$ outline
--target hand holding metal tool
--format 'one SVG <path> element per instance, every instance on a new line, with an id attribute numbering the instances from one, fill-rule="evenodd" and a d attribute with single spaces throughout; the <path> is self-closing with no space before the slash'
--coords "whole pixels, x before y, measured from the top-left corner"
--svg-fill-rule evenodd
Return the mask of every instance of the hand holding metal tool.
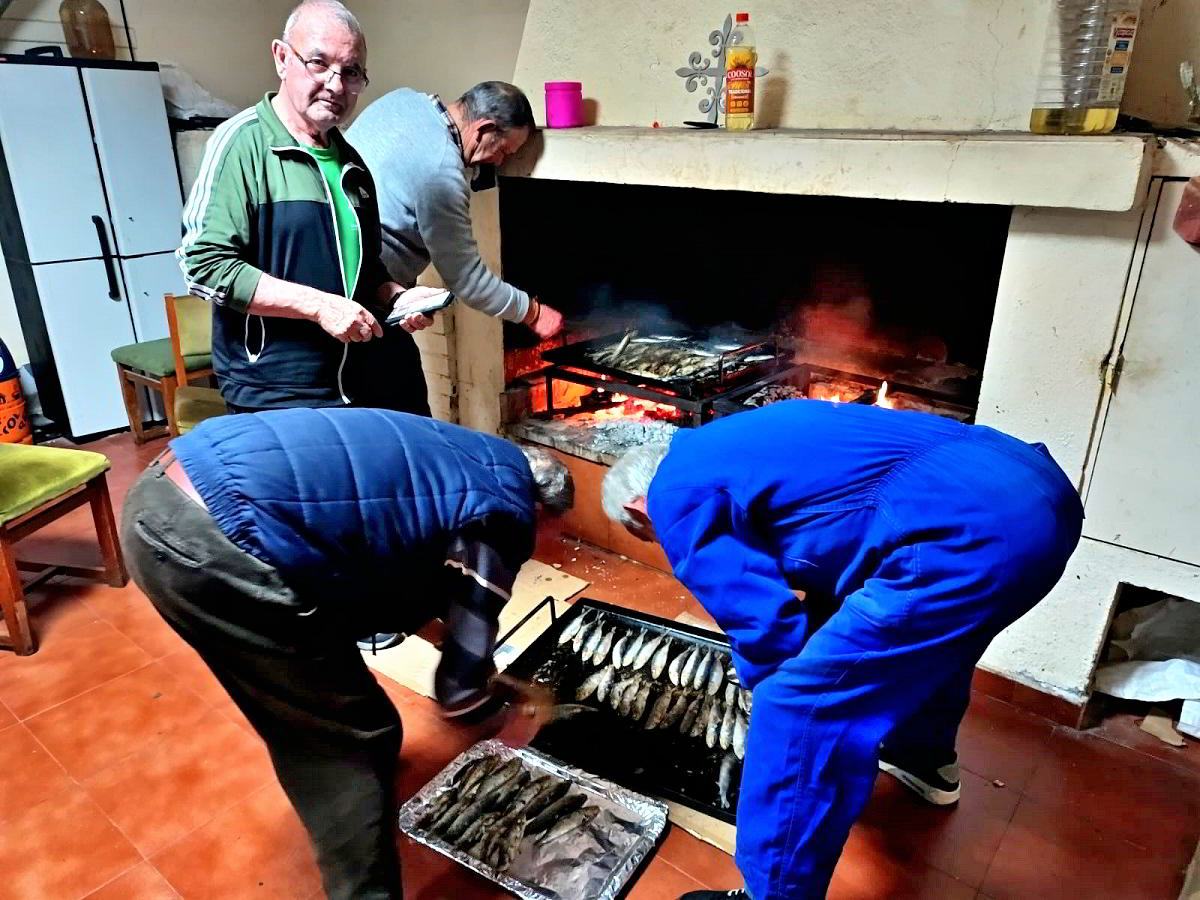
<path id="1" fill-rule="evenodd" d="M 491 686 L 496 695 L 507 700 L 507 713 L 504 722 L 496 738 L 511 746 L 524 746 L 534 739 L 544 725 L 559 717 L 554 696 L 548 688 L 497 673 L 491 680 Z"/>

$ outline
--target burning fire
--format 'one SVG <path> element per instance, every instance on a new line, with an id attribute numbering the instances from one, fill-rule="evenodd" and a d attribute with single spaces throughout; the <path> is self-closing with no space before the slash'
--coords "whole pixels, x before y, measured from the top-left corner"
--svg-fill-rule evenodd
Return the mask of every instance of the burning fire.
<path id="1" fill-rule="evenodd" d="M 885 408 L 893 408 L 893 402 L 888 395 L 888 381 L 883 381 L 878 391 L 877 397 L 874 405 Z"/>
<path id="2" fill-rule="evenodd" d="M 598 409 L 585 414 L 594 420 L 632 419 L 637 420 L 669 420 L 679 417 L 679 410 L 672 405 L 630 397 L 620 394 L 612 394 L 614 406 Z"/>

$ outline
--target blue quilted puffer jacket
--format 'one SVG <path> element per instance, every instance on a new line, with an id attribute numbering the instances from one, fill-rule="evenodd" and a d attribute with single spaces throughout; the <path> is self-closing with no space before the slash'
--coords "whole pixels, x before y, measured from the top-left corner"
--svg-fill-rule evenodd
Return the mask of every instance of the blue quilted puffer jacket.
<path id="1" fill-rule="evenodd" d="M 421 590 L 436 590 L 451 538 L 468 532 L 487 541 L 517 568 L 532 554 L 534 537 L 534 489 L 528 463 L 515 445 L 500 438 L 418 416 L 383 410 L 355 408 L 276 410 L 208 419 L 170 445 L 222 532 L 238 547 L 276 568 L 290 585 L 302 591 L 335 591 L 338 599 L 352 599 L 364 592 L 400 598 Z"/>

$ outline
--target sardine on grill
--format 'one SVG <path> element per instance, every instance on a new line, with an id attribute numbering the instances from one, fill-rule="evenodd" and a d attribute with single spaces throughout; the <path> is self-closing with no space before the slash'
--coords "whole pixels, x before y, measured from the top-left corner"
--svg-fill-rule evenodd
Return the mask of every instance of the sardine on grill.
<path id="1" fill-rule="evenodd" d="M 710 668 L 713 664 L 715 654 L 711 651 L 707 651 L 700 660 L 697 665 L 692 679 L 691 686 L 694 690 L 699 690 L 706 685 Z"/>
<path id="2" fill-rule="evenodd" d="M 650 661 L 664 637 L 661 633 L 644 643 L 637 654 L 633 664 L 635 671 L 641 669 Z"/>
<path id="3" fill-rule="evenodd" d="M 687 692 L 680 690 L 665 714 L 660 727 L 670 729 L 676 726 L 685 713 L 691 697 Z"/>
<path id="4" fill-rule="evenodd" d="M 677 686 L 681 683 L 681 676 L 682 666 L 686 659 L 691 653 L 691 649 L 685 649 L 675 656 L 671 661 L 668 667 L 668 678 L 671 684 Z"/>
<path id="5" fill-rule="evenodd" d="M 701 654 L 701 651 L 699 647 L 693 647 L 683 662 L 680 672 L 680 685 L 691 685 L 695 670 Z"/>
<path id="6" fill-rule="evenodd" d="M 719 701 L 715 698 L 711 696 L 706 696 L 702 702 L 701 708 L 691 728 L 688 733 L 690 737 L 699 738 L 705 736 L 708 721 L 710 718 L 714 707 Z"/>
<path id="7" fill-rule="evenodd" d="M 735 772 L 738 768 L 737 761 L 733 754 L 726 754 L 721 763 L 718 779 L 718 802 L 722 808 L 727 809 L 731 807 L 730 794 Z"/>
<path id="8" fill-rule="evenodd" d="M 645 640 L 647 632 L 643 627 L 638 634 L 627 647 L 623 659 L 623 666 L 628 668 L 632 666 L 634 661 L 640 652 Z"/>
<path id="9" fill-rule="evenodd" d="M 597 622 L 587 633 L 581 642 L 581 656 L 585 662 L 595 653 L 601 641 L 606 630 L 601 622 Z"/>
<path id="10" fill-rule="evenodd" d="M 671 638 L 667 637 L 651 658 L 651 673 L 653 678 L 658 679 L 662 674 L 668 663 L 669 655 L 673 642 Z"/>
<path id="11" fill-rule="evenodd" d="M 711 695 L 716 695 L 720 691 L 721 687 L 725 680 L 725 668 L 719 659 L 711 666 L 706 685 L 706 692 Z"/>
<path id="12" fill-rule="evenodd" d="M 605 661 L 613 644 L 615 629 L 610 629 L 605 632 L 591 658 L 592 665 L 601 666 Z"/>
<path id="13" fill-rule="evenodd" d="M 575 696 L 576 700 L 581 701 L 585 700 L 594 693 L 599 693 L 602 684 L 606 696 L 615 674 L 615 670 L 611 665 L 595 671 L 584 680 L 576 691 Z"/>
<path id="14" fill-rule="evenodd" d="M 615 667 L 621 668 L 625 665 L 624 661 L 626 650 L 632 639 L 632 632 L 627 632 L 615 642 L 612 652 L 612 660 Z"/>
<path id="15" fill-rule="evenodd" d="M 632 703 L 629 710 L 629 715 L 636 721 L 640 721 L 644 715 L 651 691 L 651 681 L 644 679 L 640 679 L 639 684 L 634 695 Z"/>
<path id="16" fill-rule="evenodd" d="M 732 746 L 735 754 L 739 759 L 743 759 L 745 755 L 749 724 L 747 718 L 741 712 L 737 712 L 732 739 Z"/>
<path id="17" fill-rule="evenodd" d="M 680 734 L 686 735 L 689 733 L 696 719 L 699 714 L 703 704 L 702 698 L 698 696 L 694 696 L 690 701 L 680 722 L 679 727 Z"/>
<path id="18" fill-rule="evenodd" d="M 725 705 L 719 737 L 719 742 L 722 749 L 729 750 L 732 746 L 735 725 L 737 718 L 737 707 L 733 704 Z"/>
<path id="19" fill-rule="evenodd" d="M 645 728 L 650 731 L 657 728 L 664 723 L 666 715 L 675 699 L 678 688 L 666 688 L 656 700 L 646 721 Z"/>
<path id="20" fill-rule="evenodd" d="M 587 616 L 582 614 L 573 619 L 563 630 L 558 637 L 558 644 L 562 645 L 572 641 L 585 623 Z"/>
<path id="21" fill-rule="evenodd" d="M 714 699 L 714 703 L 709 713 L 705 726 L 705 743 L 711 749 L 718 746 L 724 714 L 724 706 L 722 702 Z"/>

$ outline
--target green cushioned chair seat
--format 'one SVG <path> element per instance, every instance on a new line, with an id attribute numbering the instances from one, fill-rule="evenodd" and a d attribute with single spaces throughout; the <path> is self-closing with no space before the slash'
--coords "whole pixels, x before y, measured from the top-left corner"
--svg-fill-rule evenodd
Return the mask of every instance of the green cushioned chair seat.
<path id="1" fill-rule="evenodd" d="M 228 410 L 219 391 L 211 388 L 188 386 L 180 388 L 176 393 L 175 404 L 176 425 L 180 434 L 185 434 L 203 420 L 227 414 Z"/>
<path id="2" fill-rule="evenodd" d="M 160 377 L 175 373 L 175 367 L 169 338 L 140 342 L 116 348 L 110 353 L 114 362 Z M 190 372 L 209 367 L 212 363 L 210 352 L 185 356 L 184 361 L 186 369 Z"/>
<path id="3" fill-rule="evenodd" d="M 102 454 L 89 451 L 18 444 L 0 444 L 0 524 L 6 523 L 56 498 L 107 470 L 111 466 L 108 458 Z"/>

